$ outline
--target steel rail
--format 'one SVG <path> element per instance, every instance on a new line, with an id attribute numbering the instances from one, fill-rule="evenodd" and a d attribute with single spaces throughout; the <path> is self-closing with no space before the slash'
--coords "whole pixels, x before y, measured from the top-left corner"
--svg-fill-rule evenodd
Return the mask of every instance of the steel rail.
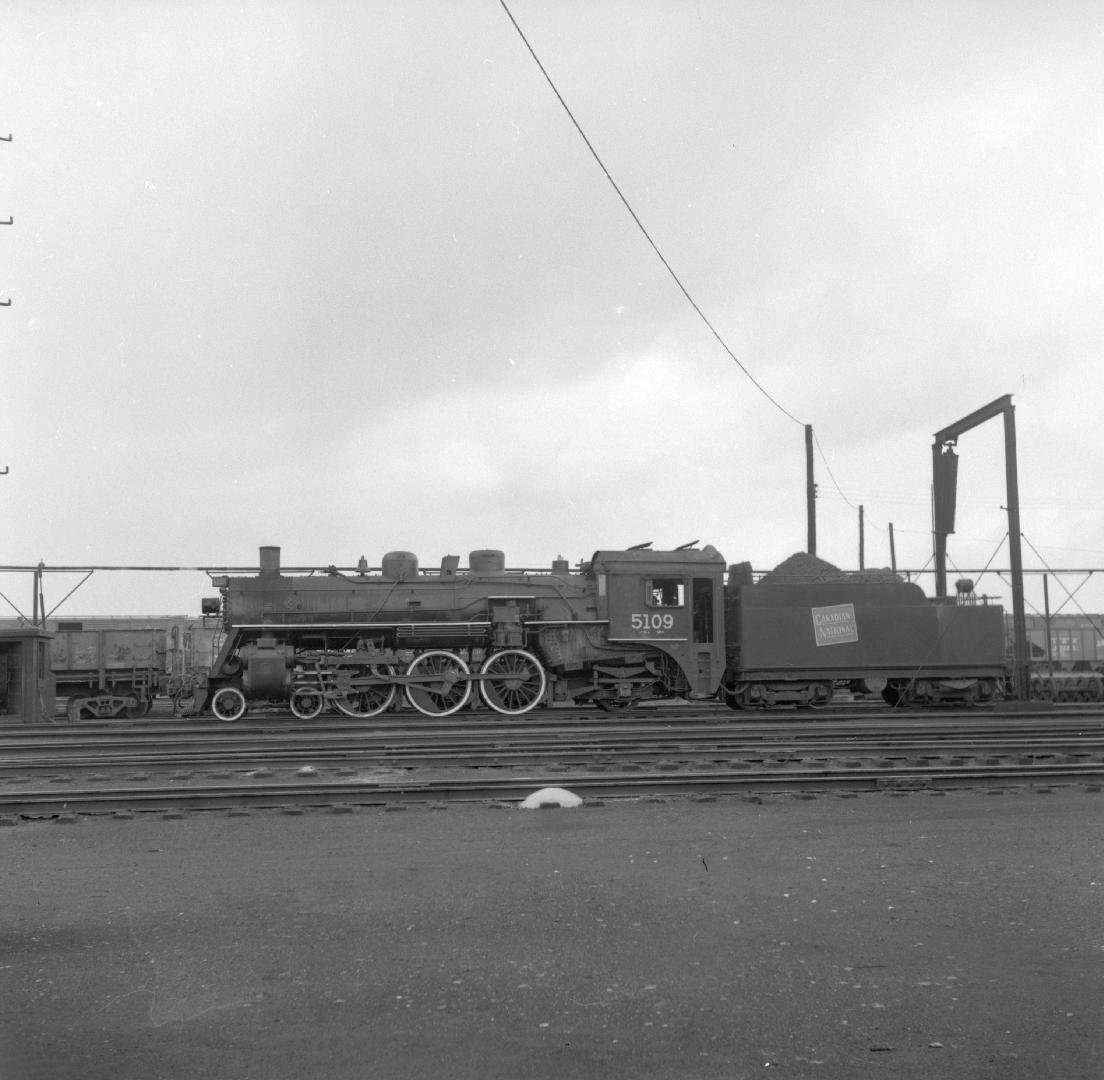
<path id="1" fill-rule="evenodd" d="M 934 759 L 1016 755 L 1050 759 L 1059 756 L 1104 757 L 1104 740 L 991 742 L 949 745 L 932 743 L 891 744 L 871 742 L 845 744 L 837 747 L 716 745 L 688 746 L 684 743 L 631 744 L 615 748 L 610 746 L 519 745 L 512 747 L 469 746 L 393 747 L 370 750 L 358 746 L 294 748 L 243 748 L 168 753 L 143 751 L 85 756 L 40 756 L 23 758 L 4 764 L 0 774 L 82 769 L 214 767 L 246 763 L 269 766 L 308 761 L 313 764 L 351 761 L 388 763 L 397 766 L 412 767 L 443 759 L 452 764 L 494 766 L 512 762 L 549 760 L 574 764 L 587 761 L 607 761 L 617 756 L 683 758 L 803 759 L 841 757 L 922 757 Z"/>
<path id="2" fill-rule="evenodd" d="M 1037 731 L 1052 734 L 1090 729 L 1104 731 L 1104 717 L 1099 709 L 1090 714 L 1064 715 L 1059 719 L 1031 715 L 1014 719 L 991 717 L 981 720 L 969 713 L 911 722 L 881 717 L 828 722 L 793 718 L 768 724 L 734 723 L 713 717 L 628 717 L 615 721 L 534 722 L 528 719 L 452 718 L 438 722 L 385 720 L 305 722 L 286 717 L 261 725 L 198 724 L 163 726 L 128 721 L 55 727 L 0 730 L 0 753 L 28 746 L 55 747 L 80 744 L 86 740 L 132 744 L 146 739 L 162 744 L 176 739 L 242 741 L 268 736 L 291 741 L 346 736 L 367 739 L 431 737 L 437 739 L 461 736 L 481 737 L 498 736 L 574 735 L 597 732 L 609 737 L 634 736 L 644 732 L 721 732 L 744 738 L 790 738 L 796 733 L 810 741 L 867 734 L 942 737 Z"/>
<path id="3" fill-rule="evenodd" d="M 302 762 L 382 761 L 396 765 L 413 766 L 443 759 L 454 764 L 498 765 L 507 762 L 551 760 L 555 762 L 605 761 L 616 756 L 703 758 L 819 758 L 863 756 L 949 758 L 1016 755 L 1042 757 L 1104 755 L 1104 736 L 1056 739 L 1052 735 L 1010 739 L 957 741 L 935 740 L 852 740 L 832 744 L 793 742 L 766 745 L 704 737 L 703 741 L 677 740 L 596 740 L 588 744 L 536 741 L 488 744 L 486 740 L 424 744 L 375 746 L 349 742 L 296 745 L 263 745 L 179 747 L 90 748 L 87 754 L 34 753 L 8 758 L 0 772 L 150 767 L 213 767 L 236 763 L 267 764 Z"/>
<path id="4" fill-rule="evenodd" d="M 171 716 L 70 722 L 60 717 L 56 722 L 8 728 L 0 733 L 0 739 L 49 736 L 62 740 L 80 733 L 99 731 L 112 732 L 157 733 L 204 728 L 249 732 L 274 726 L 312 730 L 320 728 L 383 729 L 394 727 L 433 730 L 460 725 L 508 727 L 513 723 L 529 728 L 576 725 L 593 727 L 599 715 L 606 724 L 661 724 L 726 723 L 749 729 L 780 727 L 795 723 L 825 727 L 838 722 L 849 726 L 868 723 L 926 726 L 947 721 L 948 716 L 967 717 L 974 724 L 1031 722 L 1072 723 L 1079 718 L 1101 720 L 1104 703 L 1018 704 L 1015 709 L 989 705 L 965 709 L 891 710 L 875 704 L 836 705 L 814 710 L 730 710 L 714 701 L 636 706 L 616 714 L 616 721 L 591 709 L 565 708 L 539 709 L 520 717 L 507 717 L 486 709 L 474 709 L 439 719 L 403 710 L 368 719 L 357 719 L 330 712 L 312 721 L 298 721 L 285 710 L 249 714 L 233 724 L 222 724 L 209 717 L 188 720 Z"/>
<path id="5" fill-rule="evenodd" d="M 461 727 L 437 732 L 388 730 L 242 733 L 222 730 L 149 739 L 115 735 L 108 738 L 92 735 L 80 740 L 25 740 L 0 748 L 3 771 L 154 766 L 210 766 L 242 761 L 285 762 L 310 757 L 314 762 L 355 759 L 417 765 L 441 759 L 494 765 L 506 761 L 551 759 L 575 762 L 631 754 L 641 757 L 825 757 L 845 755 L 952 757 L 1019 754 L 1047 757 L 1074 752 L 1083 756 L 1100 753 L 1104 743 L 1104 723 L 1071 725 L 1063 729 L 1028 727 L 978 729 L 973 725 L 927 730 L 908 728 L 846 729 L 832 732 L 807 730 L 753 732 L 728 726 L 662 727 L 599 727 L 584 729 L 539 730 Z"/>
<path id="6" fill-rule="evenodd" d="M 505 802 L 520 799 L 545 786 L 566 787 L 588 799 L 624 799 L 669 795 L 744 795 L 766 793 L 810 794 L 884 790 L 902 791 L 1034 785 L 1043 788 L 1082 782 L 1088 790 L 1101 791 L 1104 765 L 999 766 L 936 768 L 825 770 L 693 773 L 661 773 L 622 775 L 563 774 L 487 778 L 455 776 L 389 782 L 383 778 L 371 783 L 266 783 L 249 786 L 211 785 L 188 787 L 79 789 L 63 792 L 44 790 L 0 793 L 0 815 L 28 818 L 115 812 L 188 810 L 231 810 L 250 807 L 277 808 L 377 806 L 413 802 Z"/>

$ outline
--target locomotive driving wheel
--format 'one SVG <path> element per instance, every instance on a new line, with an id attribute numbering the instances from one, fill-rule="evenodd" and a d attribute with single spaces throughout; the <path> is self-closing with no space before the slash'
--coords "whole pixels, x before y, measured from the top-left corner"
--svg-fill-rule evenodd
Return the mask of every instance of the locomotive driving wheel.
<path id="1" fill-rule="evenodd" d="M 378 677 L 391 677 L 396 673 L 392 665 L 359 665 L 339 668 L 333 701 L 339 711 L 351 717 L 366 718 L 375 716 L 387 710 L 396 699 L 396 686 L 390 683 L 351 685 L 350 680 Z"/>
<path id="2" fill-rule="evenodd" d="M 520 649 L 507 649 L 494 654 L 485 661 L 480 670 L 484 677 L 480 683 L 480 691 L 484 701 L 497 712 L 508 715 L 521 715 L 533 709 L 543 698 L 547 684 L 546 675 L 538 659 L 527 651 Z"/>
<path id="3" fill-rule="evenodd" d="M 228 722 L 235 721 L 245 713 L 247 705 L 244 694 L 239 688 L 231 686 L 225 686 L 216 691 L 212 698 L 211 705 L 212 712 L 217 719 Z"/>
<path id="4" fill-rule="evenodd" d="M 458 656 L 450 652 L 433 650 L 421 654 L 407 667 L 406 676 L 417 676 L 419 681 L 406 684 L 405 691 L 407 700 L 418 711 L 428 716 L 446 716 L 456 712 L 467 703 L 471 692 L 471 683 L 467 677 L 470 670 L 465 662 Z"/>

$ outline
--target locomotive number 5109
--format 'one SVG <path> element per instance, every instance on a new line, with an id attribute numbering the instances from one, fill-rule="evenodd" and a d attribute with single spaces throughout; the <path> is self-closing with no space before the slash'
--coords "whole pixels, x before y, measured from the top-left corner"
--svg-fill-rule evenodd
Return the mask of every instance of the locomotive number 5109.
<path id="1" fill-rule="evenodd" d="M 631 626 L 633 630 L 646 632 L 651 631 L 670 631 L 674 625 L 674 616 L 670 614 L 648 613 L 640 614 L 633 613 L 630 617 Z"/>

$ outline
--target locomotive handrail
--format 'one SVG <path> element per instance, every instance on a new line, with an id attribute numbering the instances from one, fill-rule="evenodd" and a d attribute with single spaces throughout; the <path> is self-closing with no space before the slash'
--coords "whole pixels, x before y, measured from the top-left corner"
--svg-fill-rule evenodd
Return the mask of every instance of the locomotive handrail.
<path id="1" fill-rule="evenodd" d="M 614 642 L 622 642 L 645 643 L 659 642 L 666 643 L 683 643 L 691 640 L 687 637 L 614 637 L 610 636 L 607 641 Z"/>
<path id="2" fill-rule="evenodd" d="M 543 619 L 539 620 L 527 619 L 521 620 L 525 626 L 556 626 L 560 625 L 569 626 L 596 625 L 606 625 L 611 621 L 608 619 L 590 619 L 561 618 L 557 619 Z"/>
<path id="3" fill-rule="evenodd" d="M 24 564 L 0 565 L 0 572 L 28 572 L 40 570 L 55 572 L 87 572 L 99 570 L 108 571 L 162 572 L 167 571 L 196 572 L 212 575 L 230 574 L 241 575 L 258 575 L 262 569 L 258 566 L 133 565 L 83 564 L 77 565 Z M 281 566 L 280 576 L 295 574 L 311 575 L 318 574 L 329 575 L 332 569 L 355 578 L 382 573 L 382 567 L 369 567 L 364 572 L 355 567 Z M 512 567 L 494 571 L 473 570 L 469 567 L 458 567 L 456 573 L 472 573 L 485 576 L 514 576 L 526 574 L 563 575 L 565 571 L 544 566 L 532 568 Z M 416 577 L 438 577 L 443 575 L 439 568 L 420 568 Z M 581 573 L 577 567 L 566 572 L 573 575 Z"/>
<path id="4" fill-rule="evenodd" d="M 256 575 L 260 571 L 258 566 L 235 566 L 231 567 L 164 565 L 97 565 L 0 564 L 0 572 L 33 572 L 37 571 L 79 573 L 98 571 L 157 572 L 193 572 L 211 575 L 231 574 L 240 575 Z M 1104 567 L 1024 567 L 1023 574 L 1030 575 L 1096 574 L 1104 572 Z M 498 576 L 532 575 L 563 576 L 564 572 L 546 567 L 530 568 L 515 567 L 492 573 Z M 970 575 L 1010 573 L 1010 568 L 989 566 L 975 568 L 955 567 L 956 573 Z M 935 575 L 934 567 L 926 566 L 918 568 L 898 568 L 893 572 L 904 577 L 917 577 Z M 280 575 L 327 573 L 329 567 L 281 567 Z M 407 580 L 441 577 L 440 569 L 419 569 L 417 576 Z M 461 567 L 457 569 L 458 574 L 486 575 L 492 572 L 476 571 Z M 584 573 L 578 568 L 572 568 L 566 573 L 578 577 Z M 364 576 L 351 567 L 348 571 L 354 578 Z M 758 576 L 772 571 L 752 569 L 752 574 Z M 370 568 L 368 573 L 381 574 L 381 568 Z M 859 574 L 863 571 L 840 571 L 845 574 Z"/>
<path id="5" fill-rule="evenodd" d="M 416 620 L 363 623 L 346 621 L 342 622 L 276 623 L 271 622 L 259 623 L 235 623 L 232 628 L 236 630 L 249 629 L 263 630 L 272 628 L 287 629 L 307 629 L 314 630 L 323 629 L 348 630 L 352 627 L 363 625 L 371 628 L 382 627 L 437 626 L 441 624 L 487 627 L 491 625 L 490 620 Z"/>

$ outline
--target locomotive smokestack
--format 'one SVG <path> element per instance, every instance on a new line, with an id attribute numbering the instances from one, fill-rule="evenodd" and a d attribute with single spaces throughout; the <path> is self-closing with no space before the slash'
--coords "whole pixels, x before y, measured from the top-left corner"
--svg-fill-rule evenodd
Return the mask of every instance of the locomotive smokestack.
<path id="1" fill-rule="evenodd" d="M 280 547 L 276 546 L 263 546 L 259 548 L 260 570 L 261 574 L 274 574 L 278 575 L 280 571 Z"/>

